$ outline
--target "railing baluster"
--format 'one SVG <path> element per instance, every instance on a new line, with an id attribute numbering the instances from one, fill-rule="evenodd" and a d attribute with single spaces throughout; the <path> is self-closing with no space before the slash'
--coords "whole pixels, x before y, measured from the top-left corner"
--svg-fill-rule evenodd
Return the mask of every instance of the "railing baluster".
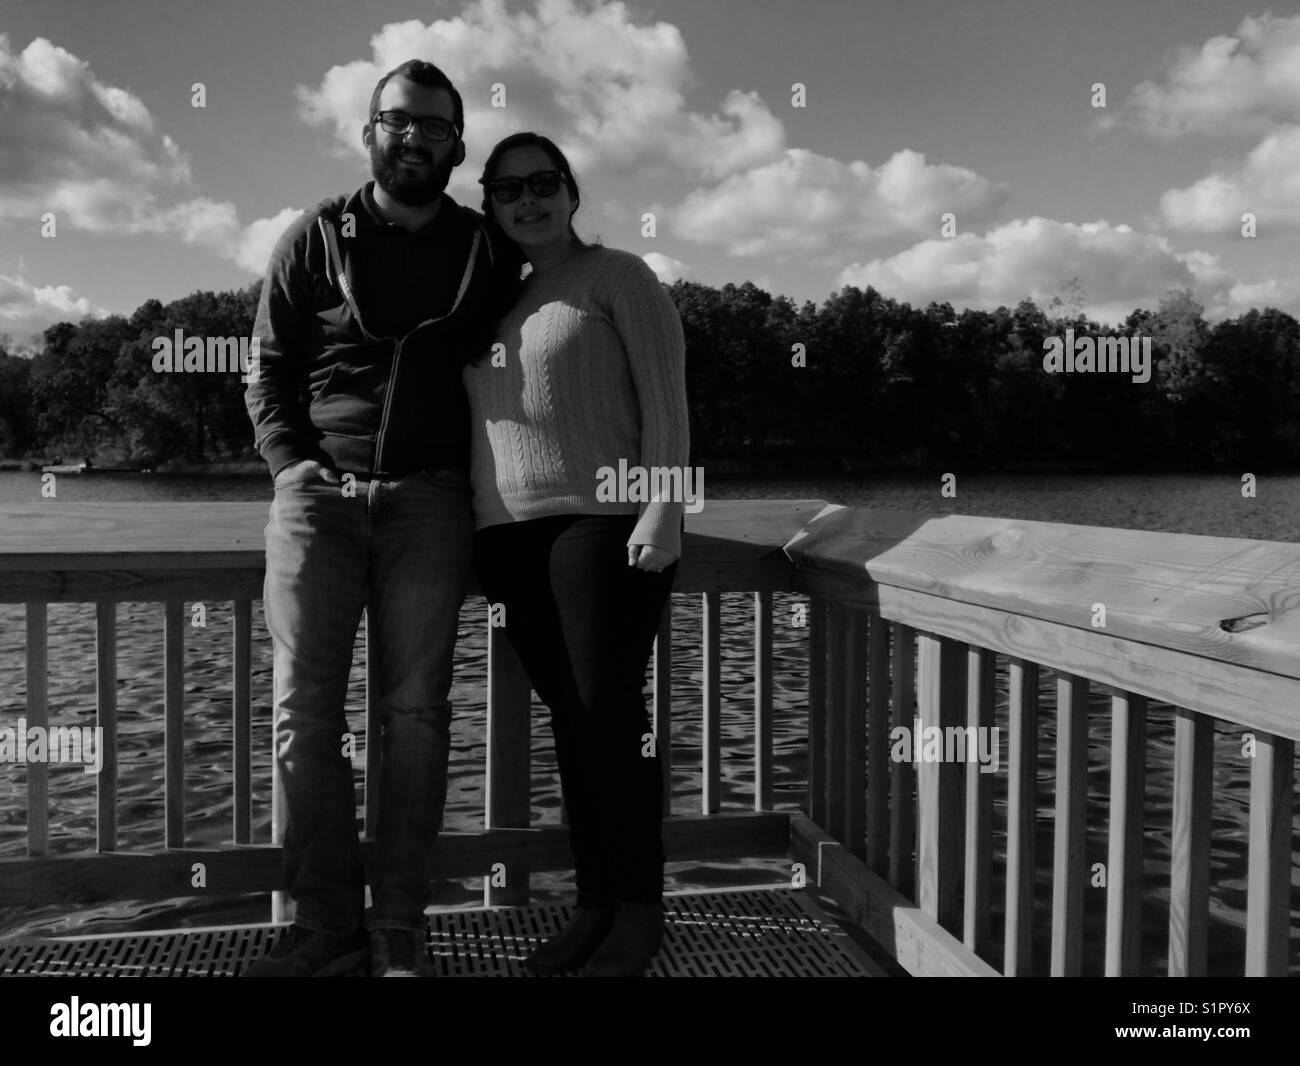
<path id="1" fill-rule="evenodd" d="M 1029 974 L 1032 963 L 1032 940 L 1035 891 L 1035 831 L 1037 812 L 1037 750 L 1038 664 L 1013 658 L 1009 665 L 1009 757 L 1008 761 L 1006 902 L 1003 971 L 1006 976 L 1024 976 Z"/>
<path id="2" fill-rule="evenodd" d="M 232 603 L 232 649 L 233 671 L 232 688 L 233 838 L 235 843 L 244 844 L 251 843 L 251 606 L 250 600 L 239 600 Z"/>
<path id="3" fill-rule="evenodd" d="M 378 808 L 381 784 L 382 764 L 382 725 L 380 718 L 378 672 L 375 665 L 377 661 L 377 641 L 368 608 L 364 613 L 366 679 L 365 684 L 365 741 L 363 761 L 363 823 L 365 836 L 374 839 L 378 825 Z"/>
<path id="4" fill-rule="evenodd" d="M 829 666 L 828 657 L 828 606 L 824 598 L 811 597 L 808 606 L 809 648 L 808 671 L 809 701 L 808 733 L 809 737 L 808 779 L 806 808 L 809 818 L 821 828 L 827 829 L 827 752 L 828 706 L 827 678 Z"/>
<path id="5" fill-rule="evenodd" d="M 48 729 L 48 606 L 44 603 L 27 603 L 26 608 L 26 724 L 29 731 L 35 728 Z M 43 856 L 48 852 L 49 832 L 48 789 L 48 764 L 44 762 L 26 762 L 28 856 Z"/>
<path id="6" fill-rule="evenodd" d="M 845 773 L 846 769 L 845 742 L 845 722 L 847 710 L 846 666 L 848 635 L 847 608 L 837 603 L 831 603 L 828 613 L 828 660 L 826 746 L 827 820 L 824 827 L 829 834 L 842 843 L 846 843 Z"/>
<path id="7" fill-rule="evenodd" d="M 1286 976 L 1288 967 L 1289 905 L 1292 821 L 1294 809 L 1293 769 L 1295 757 L 1295 741 L 1260 732 L 1255 738 L 1256 749 L 1251 767 L 1245 975 L 1250 976 Z"/>
<path id="8" fill-rule="evenodd" d="M 844 761 L 844 822 L 845 836 L 841 839 L 851 854 L 865 859 L 867 802 L 866 781 L 867 614 L 859 609 L 850 609 L 846 612 L 844 633 L 845 653 L 843 664 L 845 672 L 844 682 L 845 702 L 843 755 Z"/>
<path id="9" fill-rule="evenodd" d="M 116 817 L 118 752 L 117 737 L 116 604 L 110 601 L 101 601 L 96 604 L 96 689 L 98 740 L 101 765 L 96 784 L 97 797 L 96 844 L 98 852 L 115 851 L 117 840 L 117 821 Z"/>
<path id="10" fill-rule="evenodd" d="M 1057 681 L 1057 756 L 1056 763 L 1052 914 L 1051 971 L 1052 976 L 1077 976 L 1081 973 L 1084 893 L 1086 885 L 1085 822 L 1087 779 L 1087 719 L 1089 684 L 1086 678 L 1062 674 Z"/>
<path id="11" fill-rule="evenodd" d="M 1107 876 L 1107 910 L 1105 964 L 1105 976 L 1136 976 L 1139 971 L 1146 738 L 1146 698 L 1122 691 L 1112 697 L 1112 717 L 1109 842 Z"/>
<path id="12" fill-rule="evenodd" d="M 913 735 L 913 758 L 917 758 L 918 804 L 917 836 L 919 901 L 922 910 L 951 932 L 960 924 L 959 895 L 963 855 L 962 782 L 957 766 L 927 758 L 925 735 L 935 736 L 929 730 L 938 729 L 941 749 L 947 728 L 962 725 L 965 690 L 965 646 L 951 639 L 920 632 L 918 636 L 919 667 L 918 698 L 921 728 L 920 735 Z"/>
<path id="13" fill-rule="evenodd" d="M 885 875 L 888 871 L 890 850 L 889 797 L 890 791 L 889 750 L 889 637 L 888 624 L 877 611 L 871 611 L 869 623 L 868 659 L 867 820 L 867 840 L 866 863 L 878 874 Z"/>
<path id="14" fill-rule="evenodd" d="M 165 843 L 168 848 L 179 848 L 185 845 L 184 693 L 184 631 L 182 621 L 184 604 L 178 600 L 166 600 L 164 604 L 164 751 L 165 773 Z"/>
<path id="15" fill-rule="evenodd" d="M 484 829 L 511 828 L 528 828 L 531 819 L 530 738 L 531 683 L 506 634 L 509 622 L 503 627 L 488 624 L 488 662 L 486 743 L 486 771 L 484 789 Z M 522 854 L 519 860 L 505 864 L 505 885 L 494 885 L 491 874 L 485 878 L 485 906 L 516 906 L 528 903 L 530 891 L 530 868 Z M 492 608 L 489 604 L 488 615 L 490 620 Z"/>
<path id="16" fill-rule="evenodd" d="M 660 619 L 653 651 L 653 728 L 656 738 L 656 746 L 661 766 L 663 797 L 662 801 L 665 818 L 672 814 L 672 714 L 671 698 L 672 666 L 672 599 L 670 595 Z"/>
<path id="17" fill-rule="evenodd" d="M 971 647 L 967 655 L 966 721 L 969 738 L 975 738 L 976 753 L 967 752 L 966 781 L 966 842 L 963 940 L 966 946 L 984 957 L 991 947 L 991 923 L 993 771 L 986 772 L 978 758 L 980 737 L 993 738 L 995 699 L 995 654 L 987 649 Z"/>
<path id="18" fill-rule="evenodd" d="M 754 612 L 754 768 L 755 781 L 754 810 L 761 811 L 771 809 L 773 800 L 772 669 L 773 615 L 771 592 L 761 591 L 753 594 Z"/>
<path id="19" fill-rule="evenodd" d="M 892 763 L 891 776 L 889 882 L 906 898 L 915 898 L 915 771 L 910 761 Z M 915 631 L 908 625 L 891 622 L 893 645 L 890 711 L 892 726 L 912 729 L 916 686 Z"/>
<path id="20" fill-rule="evenodd" d="M 1168 972 L 1170 976 L 1204 976 L 1206 966 L 1209 892 L 1210 822 L 1212 808 L 1213 722 L 1208 718 L 1177 707 L 1175 726 L 1173 820 L 1171 844 L 1171 874 Z"/>
<path id="21" fill-rule="evenodd" d="M 271 822 L 271 843 L 276 846 L 283 846 L 288 817 L 287 799 L 283 784 L 278 753 L 277 735 L 278 717 L 273 700 L 271 739 L 272 799 Z M 287 891 L 277 889 L 271 893 L 271 922 L 291 922 L 296 914 L 296 905 Z M 367 735 L 367 745 L 370 739 Z"/>
<path id="22" fill-rule="evenodd" d="M 705 592 L 703 596 L 703 655 L 702 814 L 718 813 L 720 809 L 720 750 L 721 728 L 720 663 L 720 595 L 716 592 Z"/>

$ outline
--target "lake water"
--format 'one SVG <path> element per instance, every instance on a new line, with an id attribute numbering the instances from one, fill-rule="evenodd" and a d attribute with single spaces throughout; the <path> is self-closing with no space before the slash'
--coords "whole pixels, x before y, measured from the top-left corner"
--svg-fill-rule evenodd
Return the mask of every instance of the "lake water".
<path id="1" fill-rule="evenodd" d="M 986 515 L 1231 537 L 1292 540 L 1300 529 L 1300 477 L 1259 477 L 1255 498 L 1243 498 L 1239 475 L 958 475 L 956 498 L 943 498 L 937 475 L 789 481 L 705 480 L 705 498 L 816 498 L 851 505 Z M 118 663 L 120 723 L 119 846 L 124 849 L 163 845 L 161 612 L 157 604 L 119 605 Z M 209 604 L 206 629 L 186 628 L 187 843 L 198 846 L 223 842 L 230 836 L 229 604 Z M 1239 756 L 1239 730 L 1216 728 L 1211 957 L 1214 972 L 1239 972 L 1244 932 L 1248 768 Z M 469 831 L 481 827 L 485 652 L 482 599 L 474 598 L 462 613 L 447 829 Z M 234 899 L 127 902 L 70 913 L 65 907 L 0 913 L 0 936 L 266 920 L 267 896 Z M 774 773 L 776 806 L 791 809 L 801 804 L 806 775 L 806 631 L 782 623 L 799 597 L 775 597 Z M 752 775 L 751 607 L 747 595 L 723 596 L 723 808 L 748 806 Z M 1160 972 L 1167 943 L 1172 731 L 1167 707 L 1151 712 L 1148 765 L 1143 955 L 1149 972 Z M 699 608 L 696 596 L 674 598 L 674 809 L 682 814 L 694 809 L 700 760 Z M 94 724 L 94 613 L 89 605 L 50 606 L 50 719 L 59 724 Z M 268 477 L 80 477 L 59 477 L 59 501 L 196 500 L 271 500 Z M 254 841 L 269 841 L 270 652 L 259 605 L 254 610 Z M 52 853 L 69 853 L 93 841 L 94 775 L 55 765 L 50 774 Z M 1089 863 L 1106 860 L 1109 721 L 1107 692 L 1098 687 L 1092 696 L 1087 855 Z M 0 724 L 25 714 L 22 606 L 0 605 Z M 789 878 L 784 861 L 673 864 L 668 887 L 774 883 Z M 1038 947 L 1046 965 L 1054 766 L 1040 759 Z M 533 716 L 534 776 L 533 821 L 558 821 L 559 795 L 544 708 Z M 25 842 L 25 772 L 11 766 L 0 781 L 0 856 L 21 855 Z M 40 503 L 40 474 L 0 472 L 0 505 Z M 436 903 L 467 906 L 482 898 L 480 881 L 436 884 Z M 563 898 L 573 891 L 568 874 L 534 876 L 538 898 Z M 350 728 L 362 733 L 364 686 L 359 655 L 350 690 Z M 1088 938 L 1096 938 L 1104 920 L 1104 892 L 1092 890 L 1085 897 Z M 995 825 L 1004 826 L 1005 773 L 998 773 Z M 1055 677 L 1043 670 L 1044 709 L 1053 707 Z M 1001 882 L 994 884 L 995 929 L 1000 929 Z M 1005 727 L 1005 686 L 1000 687 L 998 724 Z M 1293 885 L 1300 885 L 1300 863 L 1293 862 Z M 1300 972 L 1294 949 L 1291 972 Z"/>

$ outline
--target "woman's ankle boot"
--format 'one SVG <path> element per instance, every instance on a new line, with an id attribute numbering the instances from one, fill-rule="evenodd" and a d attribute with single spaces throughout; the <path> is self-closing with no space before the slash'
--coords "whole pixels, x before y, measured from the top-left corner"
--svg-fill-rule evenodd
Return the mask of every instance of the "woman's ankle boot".
<path id="1" fill-rule="evenodd" d="M 591 957 L 582 971 L 583 977 L 628 977 L 643 976 L 648 965 L 662 945 L 664 930 L 664 916 L 662 903 L 658 901 L 650 904 L 621 904 L 614 915 L 609 935 Z"/>
<path id="2" fill-rule="evenodd" d="M 614 919 L 614 910 L 608 909 L 578 907 L 569 925 L 559 933 L 552 937 L 525 959 L 525 967 L 535 976 L 548 976 L 579 968 L 598 949 L 609 933 Z"/>

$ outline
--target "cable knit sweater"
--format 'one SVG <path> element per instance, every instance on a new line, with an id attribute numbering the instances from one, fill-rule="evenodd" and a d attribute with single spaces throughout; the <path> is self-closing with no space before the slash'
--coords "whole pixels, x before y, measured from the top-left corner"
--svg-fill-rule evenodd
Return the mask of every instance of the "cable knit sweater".
<path id="1" fill-rule="evenodd" d="M 559 514 L 639 514 L 629 544 L 652 544 L 680 556 L 683 500 L 612 502 L 597 496 L 602 477 L 625 468 L 677 468 L 687 485 L 688 431 L 683 330 L 676 309 L 651 269 L 636 254 L 593 246 L 527 282 L 520 299 L 498 325 L 493 353 L 464 369 L 464 380 L 471 408 L 471 474 L 477 528 Z"/>

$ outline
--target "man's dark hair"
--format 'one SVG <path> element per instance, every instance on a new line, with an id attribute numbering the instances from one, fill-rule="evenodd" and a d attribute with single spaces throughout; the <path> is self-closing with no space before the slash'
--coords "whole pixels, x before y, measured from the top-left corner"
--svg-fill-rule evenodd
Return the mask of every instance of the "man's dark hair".
<path id="1" fill-rule="evenodd" d="M 448 91 L 453 101 L 453 122 L 459 135 L 463 137 L 464 127 L 463 102 L 461 96 L 445 73 L 434 64 L 417 59 L 407 61 L 385 74 L 378 82 L 372 94 L 367 122 L 372 122 L 378 111 L 380 99 L 385 84 L 394 76 L 401 76 L 420 86 L 428 88 L 441 88 Z"/>

